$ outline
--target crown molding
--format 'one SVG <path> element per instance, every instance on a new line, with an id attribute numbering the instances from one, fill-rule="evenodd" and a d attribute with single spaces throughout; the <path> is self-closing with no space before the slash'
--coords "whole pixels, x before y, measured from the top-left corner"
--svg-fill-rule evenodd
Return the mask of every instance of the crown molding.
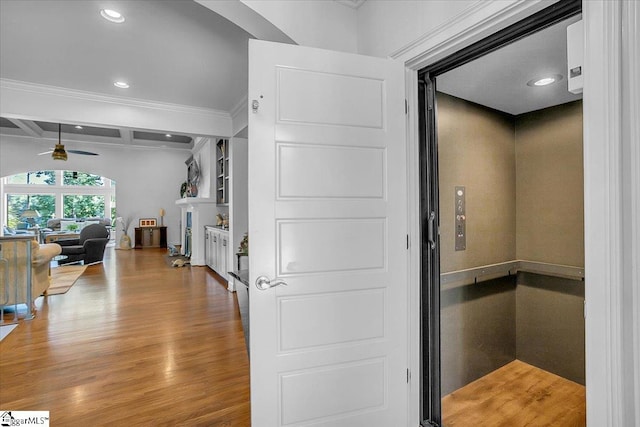
<path id="1" fill-rule="evenodd" d="M 95 150 L 101 147 L 122 147 L 159 150 L 171 150 L 188 151 L 192 149 L 194 142 L 189 143 L 163 142 L 161 146 L 157 141 L 138 139 L 133 140 L 131 136 L 133 129 L 120 129 L 121 135 L 129 135 L 118 138 L 97 136 L 91 136 L 72 134 L 64 134 L 61 140 L 64 144 L 79 149 L 89 145 Z M 0 128 L 0 140 L 22 140 L 26 142 L 38 141 L 41 142 L 46 142 L 52 145 L 58 141 L 58 137 L 56 132 L 43 132 L 41 136 L 37 137 L 24 133 L 19 129 L 14 129 Z"/>
<path id="2" fill-rule="evenodd" d="M 173 112 L 211 116 L 218 116 L 221 118 L 230 119 L 230 113 L 220 110 L 169 103 L 108 95 L 92 92 L 47 85 L 9 79 L 4 78 L 0 78 L 0 90 L 8 89 L 45 95 L 60 96 L 75 99 L 114 104 L 130 107 L 139 107 Z"/>
<path id="3" fill-rule="evenodd" d="M 204 137 L 200 136 L 193 139 L 193 146 L 191 150 L 192 153 L 198 152 L 210 139 L 209 137 Z"/>
<path id="4" fill-rule="evenodd" d="M 406 66 L 413 69 L 419 69 L 481 39 L 489 34 L 516 22 L 526 16 L 536 12 L 556 2 L 555 0 L 518 0 L 506 5 L 502 2 L 494 1 L 478 0 L 451 19 L 446 21 L 404 46 L 390 54 L 390 58 L 403 60 Z"/>

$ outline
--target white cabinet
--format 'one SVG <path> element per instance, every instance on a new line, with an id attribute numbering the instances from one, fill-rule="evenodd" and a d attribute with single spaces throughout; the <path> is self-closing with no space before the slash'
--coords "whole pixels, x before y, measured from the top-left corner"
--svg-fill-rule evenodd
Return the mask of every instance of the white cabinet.
<path id="1" fill-rule="evenodd" d="M 227 230 L 223 230 L 212 226 L 205 226 L 205 258 L 207 266 L 208 266 L 226 280 L 228 280 L 228 273 L 231 269 L 229 265 L 229 234 Z"/>

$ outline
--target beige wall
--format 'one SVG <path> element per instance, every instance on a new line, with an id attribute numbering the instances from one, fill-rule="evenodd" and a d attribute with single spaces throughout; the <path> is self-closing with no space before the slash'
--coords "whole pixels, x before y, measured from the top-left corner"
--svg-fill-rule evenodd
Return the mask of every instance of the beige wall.
<path id="1" fill-rule="evenodd" d="M 516 178 L 514 128 L 511 116 L 438 92 L 437 98 L 440 211 L 441 257 L 441 272 L 447 272 L 513 260 L 516 254 Z M 455 252 L 454 229 L 454 186 L 466 186 L 467 250 Z"/>
<path id="2" fill-rule="evenodd" d="M 521 115 L 516 117 L 516 187 L 517 191 L 516 210 L 517 225 L 516 254 L 518 259 L 584 267 L 584 221 L 582 100 Z"/>
<path id="3" fill-rule="evenodd" d="M 505 114 L 438 92 L 437 97 L 440 210 L 441 268 L 442 273 L 518 259 L 584 267 L 583 163 L 582 150 L 582 100 L 517 116 Z M 458 185 L 466 186 L 467 250 L 455 252 L 454 229 L 454 188 Z"/>

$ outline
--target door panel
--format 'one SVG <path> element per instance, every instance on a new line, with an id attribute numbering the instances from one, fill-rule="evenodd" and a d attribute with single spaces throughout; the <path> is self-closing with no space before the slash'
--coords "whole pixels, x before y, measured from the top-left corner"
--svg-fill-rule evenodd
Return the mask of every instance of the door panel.
<path id="1" fill-rule="evenodd" d="M 384 184 L 387 179 L 384 175 L 385 151 L 379 148 L 366 148 L 354 147 L 278 144 L 278 198 L 324 199 L 329 198 L 384 198 Z"/>
<path id="2" fill-rule="evenodd" d="M 384 318 L 379 315 L 384 312 L 384 305 L 386 298 L 385 291 L 381 289 L 369 289 L 365 290 L 344 292 L 327 292 L 316 295 L 305 295 L 279 298 L 279 352 L 308 349 L 312 347 L 328 346 L 367 340 L 384 339 Z M 354 312 L 359 314 L 356 318 L 350 314 Z M 323 322 L 318 323 L 317 318 L 324 318 Z"/>
<path id="3" fill-rule="evenodd" d="M 407 368 L 407 265 L 406 162 L 404 97 L 404 69 L 401 63 L 389 60 L 251 40 L 250 44 L 249 99 L 258 103 L 257 112 L 249 112 L 249 233 L 251 237 L 250 280 L 254 284 L 259 275 L 288 283 L 261 291 L 254 285 L 250 286 L 252 420 L 254 426 L 323 425 L 338 426 L 406 426 L 408 401 Z"/>
<path id="4" fill-rule="evenodd" d="M 331 218 L 329 219 L 307 219 L 278 221 L 277 245 L 278 249 L 278 275 L 282 277 L 294 274 L 300 275 L 305 274 L 339 272 L 346 272 L 358 270 L 384 269 L 386 248 L 385 241 L 385 218 L 347 219 Z"/>
<path id="5" fill-rule="evenodd" d="M 380 107 L 383 102 L 384 91 L 383 80 L 373 79 L 361 76 L 353 76 L 307 70 L 278 67 L 277 71 L 278 89 L 278 121 L 317 124 L 370 127 L 379 129 L 383 127 L 383 111 Z"/>

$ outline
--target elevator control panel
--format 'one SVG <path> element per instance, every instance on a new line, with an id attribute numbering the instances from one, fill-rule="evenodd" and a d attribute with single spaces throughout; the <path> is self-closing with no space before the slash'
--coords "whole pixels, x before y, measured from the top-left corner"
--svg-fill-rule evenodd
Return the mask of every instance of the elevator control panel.
<path id="1" fill-rule="evenodd" d="M 466 191 L 464 186 L 456 186 L 455 189 L 455 251 L 461 251 L 466 249 L 466 205 L 465 201 Z"/>

